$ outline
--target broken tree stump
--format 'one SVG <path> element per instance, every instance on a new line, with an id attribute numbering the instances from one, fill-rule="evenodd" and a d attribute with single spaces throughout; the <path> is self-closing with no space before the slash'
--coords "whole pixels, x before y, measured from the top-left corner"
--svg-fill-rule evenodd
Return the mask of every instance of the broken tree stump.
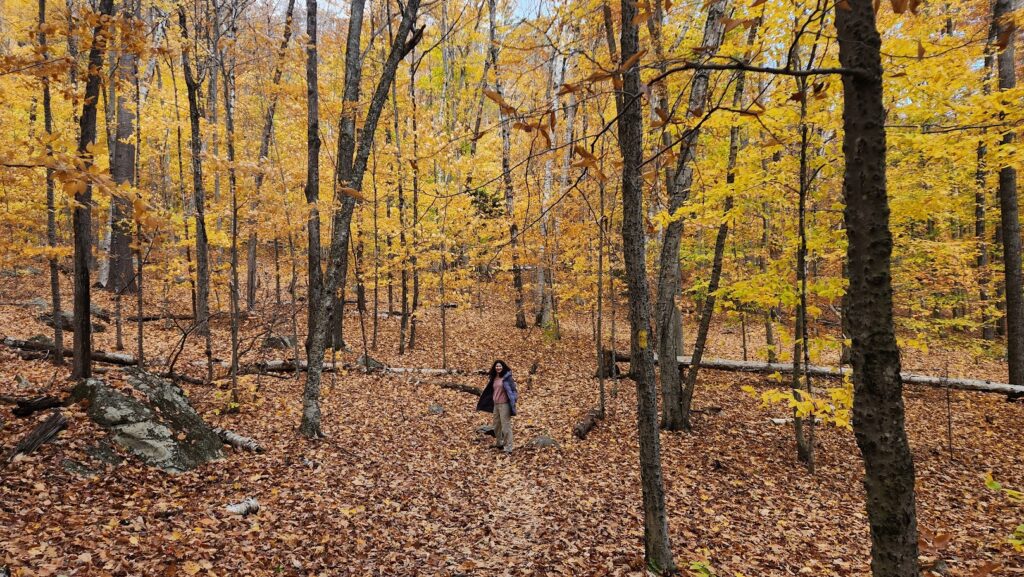
<path id="1" fill-rule="evenodd" d="M 597 424 L 602 418 L 599 409 L 594 408 L 588 411 L 584 418 L 573 428 L 573 434 L 580 440 L 584 440 L 591 430 L 595 428 Z"/>
<path id="2" fill-rule="evenodd" d="M 67 427 L 68 421 L 59 410 L 55 410 L 49 417 L 34 428 L 24 437 L 16 445 L 6 456 L 4 460 L 4 464 L 10 463 L 18 454 L 30 454 L 36 450 L 41 446 L 55 438 L 59 433 Z"/>
<path id="3" fill-rule="evenodd" d="M 30 416 L 36 412 L 52 408 L 60 407 L 64 404 L 62 400 L 51 396 L 41 396 L 28 399 L 20 399 L 16 400 L 16 407 L 11 411 L 15 416 L 22 417 Z"/>

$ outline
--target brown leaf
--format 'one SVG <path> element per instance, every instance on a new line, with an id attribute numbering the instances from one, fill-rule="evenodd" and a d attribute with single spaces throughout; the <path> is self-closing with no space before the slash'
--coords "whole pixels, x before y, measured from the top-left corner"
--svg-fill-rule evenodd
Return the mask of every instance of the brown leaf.
<path id="1" fill-rule="evenodd" d="M 550 137 L 546 128 L 541 125 L 538 125 L 537 128 L 540 134 L 544 139 L 546 143 L 546 148 L 551 148 L 552 142 Z"/>
<path id="2" fill-rule="evenodd" d="M 890 0 L 894 13 L 899 14 L 903 14 L 908 8 L 909 0 Z"/>
<path id="3" fill-rule="evenodd" d="M 634 65 L 639 61 L 642 56 L 646 54 L 647 50 L 643 49 L 635 53 L 622 63 L 618 70 L 619 72 L 624 73 L 630 69 Z"/>
<path id="4" fill-rule="evenodd" d="M 1015 22 L 1012 20 L 1004 26 L 997 36 L 996 45 L 1000 51 L 1006 49 L 1016 30 Z"/>
<path id="5" fill-rule="evenodd" d="M 852 11 L 852 6 L 849 4 L 848 0 L 841 0 L 837 3 L 837 7 L 842 10 L 848 12 Z"/>
<path id="6" fill-rule="evenodd" d="M 726 18 L 722 18 L 721 21 L 725 25 L 724 32 L 727 33 L 733 29 L 739 26 L 745 22 L 743 19 Z"/>
<path id="7" fill-rule="evenodd" d="M 919 60 L 923 59 L 926 53 L 925 49 L 921 41 L 919 39 L 917 42 L 917 57 Z"/>
<path id="8" fill-rule="evenodd" d="M 986 577 L 997 569 L 1001 568 L 1000 564 L 993 561 L 988 561 L 980 567 L 973 573 L 972 577 Z"/>

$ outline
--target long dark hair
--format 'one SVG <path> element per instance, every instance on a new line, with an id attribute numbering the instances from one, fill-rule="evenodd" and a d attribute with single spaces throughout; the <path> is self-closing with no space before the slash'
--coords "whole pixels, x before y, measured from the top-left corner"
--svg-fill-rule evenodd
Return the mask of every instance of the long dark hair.
<path id="1" fill-rule="evenodd" d="M 488 374 L 489 380 L 493 381 L 497 375 L 503 377 L 511 372 L 510 366 L 502 360 L 498 359 L 500 360 L 495 360 Z M 498 373 L 497 366 L 500 364 L 503 368 L 502 373 Z"/>

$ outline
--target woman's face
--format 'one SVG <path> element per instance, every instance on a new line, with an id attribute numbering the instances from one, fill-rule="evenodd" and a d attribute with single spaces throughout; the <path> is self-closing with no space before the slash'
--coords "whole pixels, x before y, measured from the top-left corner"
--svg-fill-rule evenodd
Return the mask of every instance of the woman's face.
<path id="1" fill-rule="evenodd" d="M 504 365 L 500 362 L 495 364 L 495 371 L 499 374 L 503 373 L 505 369 Z"/>

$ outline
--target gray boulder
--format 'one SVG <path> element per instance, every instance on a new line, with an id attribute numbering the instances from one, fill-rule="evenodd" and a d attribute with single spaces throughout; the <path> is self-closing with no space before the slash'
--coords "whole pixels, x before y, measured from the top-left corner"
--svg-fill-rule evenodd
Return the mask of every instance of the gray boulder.
<path id="1" fill-rule="evenodd" d="M 215 459 L 222 458 L 222 442 L 214 431 L 193 408 L 182 390 L 169 381 L 135 369 L 127 369 L 126 374 L 128 384 L 143 395 L 143 401 L 124 394 L 98 379 L 90 379 L 76 387 L 75 397 L 89 400 L 87 413 L 91 419 L 111 432 L 111 440 L 148 464 L 169 472 L 183 472 Z"/>
<path id="2" fill-rule="evenodd" d="M 545 434 L 543 434 L 538 436 L 533 439 L 531 444 L 536 447 L 540 448 L 544 448 L 553 447 L 557 446 L 557 441 Z"/>
<path id="3" fill-rule="evenodd" d="M 429 404 L 428 410 L 429 414 L 434 415 L 441 415 L 445 413 L 444 407 L 436 403 Z"/>

